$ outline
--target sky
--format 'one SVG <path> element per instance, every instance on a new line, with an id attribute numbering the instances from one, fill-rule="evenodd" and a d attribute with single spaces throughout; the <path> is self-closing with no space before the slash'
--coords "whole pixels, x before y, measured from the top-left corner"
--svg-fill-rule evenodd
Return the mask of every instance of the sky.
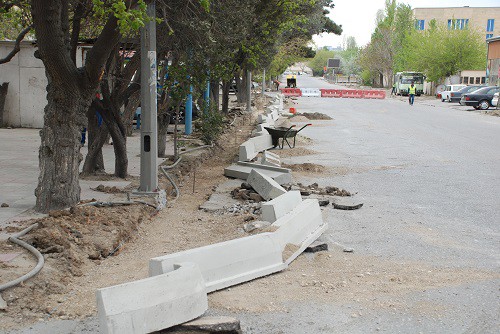
<path id="1" fill-rule="evenodd" d="M 336 7 L 330 11 L 329 17 L 336 23 L 342 25 L 343 31 L 342 35 L 338 36 L 333 34 L 323 34 L 314 36 L 313 40 L 318 47 L 327 46 L 331 46 L 336 47 L 342 45 L 344 38 L 350 36 L 355 37 L 358 46 L 365 46 L 370 40 L 371 34 L 374 30 L 377 10 L 385 8 L 385 0 L 332 0 Z M 396 2 L 409 4 L 412 8 L 433 7 L 460 7 L 464 6 L 477 7 L 500 7 L 500 0 L 401 0 Z"/>

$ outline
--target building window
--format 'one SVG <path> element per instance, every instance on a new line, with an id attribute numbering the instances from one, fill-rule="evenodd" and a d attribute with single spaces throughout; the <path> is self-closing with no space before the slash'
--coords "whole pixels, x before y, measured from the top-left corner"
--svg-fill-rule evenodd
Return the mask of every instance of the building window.
<path id="1" fill-rule="evenodd" d="M 448 22 L 448 29 L 459 30 L 463 30 L 468 28 L 469 19 L 449 19 Z"/>
<path id="2" fill-rule="evenodd" d="M 486 31 L 489 32 L 493 32 L 494 30 L 494 19 L 488 19 L 487 24 L 487 26 Z"/>
<path id="3" fill-rule="evenodd" d="M 416 20 L 416 29 L 419 30 L 424 30 L 425 28 L 425 20 Z"/>
<path id="4" fill-rule="evenodd" d="M 481 77 L 481 84 L 485 84 L 486 80 L 486 77 Z"/>
<path id="5" fill-rule="evenodd" d="M 474 83 L 479 84 L 480 84 L 481 78 L 480 77 L 476 77 L 475 81 L 477 81 Z"/>
<path id="6" fill-rule="evenodd" d="M 462 84 L 468 84 L 469 80 L 469 77 L 463 77 L 462 80 L 463 78 Z"/>
<path id="7" fill-rule="evenodd" d="M 493 34 L 486 34 L 486 39 L 492 38 L 493 36 Z"/>
<path id="8" fill-rule="evenodd" d="M 474 84 L 474 77 L 470 77 L 469 80 L 469 84 L 472 84 L 470 85 Z"/>

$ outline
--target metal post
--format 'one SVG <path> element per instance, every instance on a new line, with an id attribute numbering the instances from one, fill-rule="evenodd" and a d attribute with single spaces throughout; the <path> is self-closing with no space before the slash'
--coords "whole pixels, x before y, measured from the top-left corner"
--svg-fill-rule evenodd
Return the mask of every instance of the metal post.
<path id="1" fill-rule="evenodd" d="M 152 192 L 157 191 L 158 187 L 157 166 L 157 73 L 156 50 L 156 31 L 155 8 L 155 1 L 151 1 L 147 8 L 147 14 L 151 19 L 141 30 L 141 129 L 141 153 L 140 176 L 140 182 L 139 191 L 144 192 Z"/>
<path id="2" fill-rule="evenodd" d="M 264 67 L 263 71 L 262 88 L 262 96 L 264 99 L 265 94 L 266 78 L 266 70 Z"/>
<path id="3" fill-rule="evenodd" d="M 192 111 L 193 101 L 192 94 L 193 88 L 191 84 L 190 87 L 190 93 L 188 94 L 185 106 L 185 134 L 189 136 L 192 132 Z"/>
<path id="4" fill-rule="evenodd" d="M 208 109 L 210 105 L 210 78 L 208 78 L 207 81 L 206 89 L 204 93 L 204 96 L 205 108 L 204 112 L 208 112 Z"/>
<path id="5" fill-rule="evenodd" d="M 247 108 L 247 112 L 250 113 L 251 111 L 251 92 L 252 78 L 251 71 L 249 70 L 247 70 Z"/>

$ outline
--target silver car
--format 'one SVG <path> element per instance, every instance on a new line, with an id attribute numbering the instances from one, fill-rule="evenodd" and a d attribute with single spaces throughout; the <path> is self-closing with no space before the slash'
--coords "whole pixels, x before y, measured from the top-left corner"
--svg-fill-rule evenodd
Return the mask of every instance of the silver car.
<path id="1" fill-rule="evenodd" d="M 496 108 L 497 109 L 499 108 L 498 104 L 499 96 L 499 92 L 496 92 L 493 96 L 491 103 L 492 107 Z"/>

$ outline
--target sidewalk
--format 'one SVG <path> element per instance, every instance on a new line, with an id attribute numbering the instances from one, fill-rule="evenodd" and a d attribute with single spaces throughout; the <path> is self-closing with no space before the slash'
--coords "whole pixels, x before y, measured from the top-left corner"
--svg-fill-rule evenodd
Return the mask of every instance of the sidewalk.
<path id="1" fill-rule="evenodd" d="M 15 220 L 27 219 L 40 216 L 32 210 L 36 201 L 34 191 L 37 185 L 39 173 L 38 162 L 38 151 L 40 143 L 39 129 L 5 129 L 1 128 L 0 136 L 0 204 L 6 203 L 9 207 L 0 207 L 0 227 L 5 227 Z M 130 181 L 100 181 L 80 180 L 81 192 L 81 199 L 87 199 L 106 200 L 112 195 L 91 190 L 101 184 L 110 187 L 114 186 L 122 188 L 130 184 Z M 129 167 L 128 171 L 131 176 L 140 176 L 140 132 L 135 132 L 133 137 L 127 137 L 127 147 Z M 114 154 L 112 145 L 104 145 L 103 153 L 106 172 L 109 174 L 114 172 Z M 87 151 L 87 145 L 80 150 L 85 158 Z M 167 153 L 171 150 L 168 146 L 170 142 L 167 142 Z M 84 165 L 82 160 L 80 168 Z"/>

